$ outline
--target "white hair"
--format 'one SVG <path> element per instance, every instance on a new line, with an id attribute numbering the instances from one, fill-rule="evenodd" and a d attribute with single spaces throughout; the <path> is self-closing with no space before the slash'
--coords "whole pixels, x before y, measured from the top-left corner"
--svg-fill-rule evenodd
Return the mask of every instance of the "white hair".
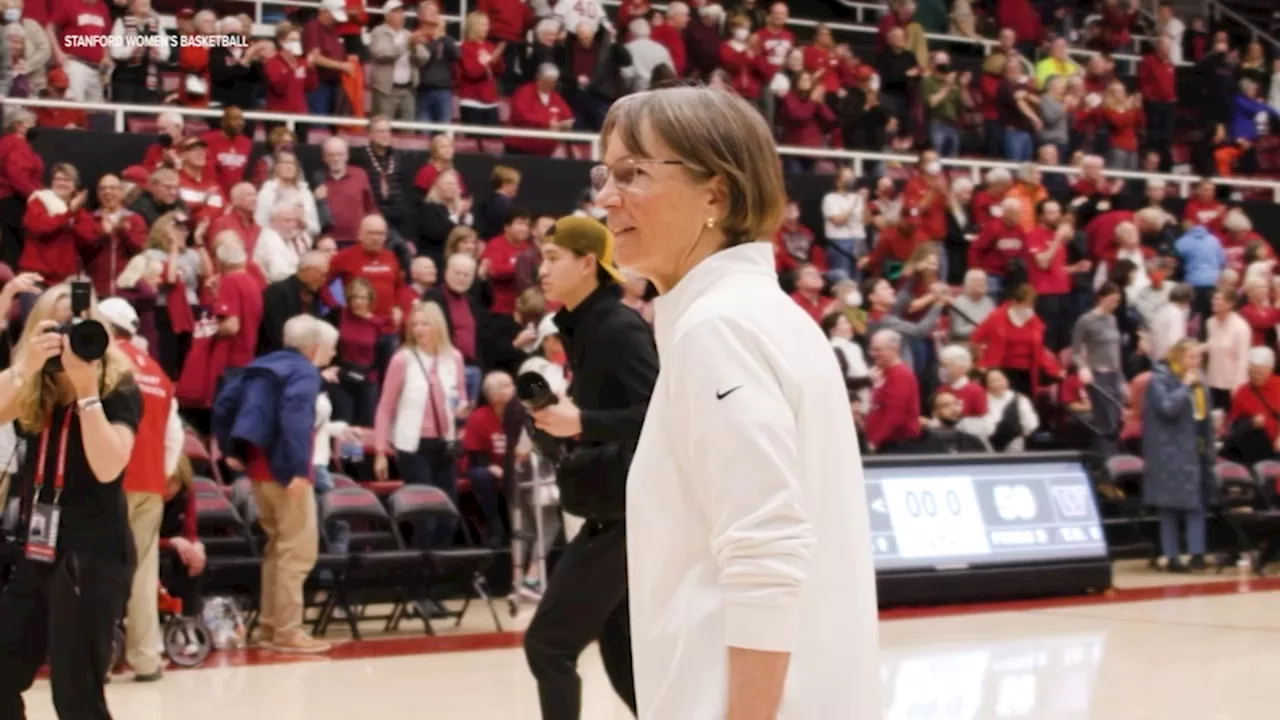
<path id="1" fill-rule="evenodd" d="M 299 259 L 299 268 L 309 267 L 312 268 L 326 268 L 329 264 L 329 256 L 323 252 L 316 250 L 310 250 L 303 253 Z"/>
<path id="2" fill-rule="evenodd" d="M 902 335 L 893 329 L 885 328 L 879 330 L 873 334 L 872 339 L 873 344 L 878 338 L 896 348 L 901 348 L 902 344 Z"/>
<path id="3" fill-rule="evenodd" d="M 939 361 L 945 363 L 955 363 L 961 365 L 965 371 L 972 367 L 973 362 L 972 355 L 968 349 L 961 345 L 955 345 L 953 344 L 943 348 L 939 353 Z"/>
<path id="4" fill-rule="evenodd" d="M 1006 212 L 1012 214 L 1020 213 L 1022 209 L 1022 201 L 1015 197 L 1006 197 L 1001 202 L 1001 208 Z"/>
<path id="5" fill-rule="evenodd" d="M 338 338 L 338 331 L 334 326 L 311 315 L 303 314 L 292 317 L 283 326 L 283 343 L 284 347 L 302 351 L 310 350 L 319 347 L 328 347 L 336 345 Z"/>
<path id="6" fill-rule="evenodd" d="M 974 183 L 970 178 L 962 176 L 952 180 L 951 187 L 953 193 L 962 193 L 970 191 L 974 189 Z"/>
<path id="7" fill-rule="evenodd" d="M 537 78 L 545 78 L 558 79 L 560 76 L 560 71 L 558 66 L 553 63 L 547 62 L 539 65 L 537 69 Z"/>
<path id="8" fill-rule="evenodd" d="M 476 267 L 476 261 L 474 257 L 466 253 L 455 253 L 446 258 L 446 270 L 458 264 L 465 264 L 473 271 Z"/>
<path id="9" fill-rule="evenodd" d="M 1008 169 L 1002 168 L 995 168 L 987 173 L 986 178 L 987 184 L 999 184 L 1012 182 L 1012 176 Z"/>
<path id="10" fill-rule="evenodd" d="M 216 255 L 218 261 L 225 266 L 241 266 L 247 264 L 247 255 L 245 249 L 239 239 L 238 235 L 236 235 L 236 241 L 224 241 L 218 244 Z M 229 232 L 235 234 L 233 230 Z M 220 236 L 225 233 L 219 233 Z"/>
<path id="11" fill-rule="evenodd" d="M 349 151 L 349 145 L 346 140 L 340 137 L 334 136 L 326 139 L 322 147 L 326 150 L 330 148 L 336 148 L 340 147 L 345 151 Z"/>
<path id="12" fill-rule="evenodd" d="M 1098 166 L 1096 167 L 1101 168 L 1106 164 L 1103 158 L 1097 155 L 1087 155 L 1082 158 L 1080 163 L 1082 167 L 1089 166 Z"/>
<path id="13" fill-rule="evenodd" d="M 1249 366 L 1262 366 L 1270 368 L 1275 368 L 1276 359 L 1274 351 L 1270 348 L 1265 346 L 1254 346 L 1248 351 L 1247 358 Z"/>
<path id="14" fill-rule="evenodd" d="M 536 26 L 535 32 L 539 34 L 546 32 L 554 32 L 558 34 L 562 27 L 561 21 L 555 17 L 547 17 L 539 21 Z"/>
<path id="15" fill-rule="evenodd" d="M 157 116 L 157 123 L 163 125 L 175 125 L 182 128 L 185 124 L 185 119 L 181 114 L 173 111 L 165 111 Z"/>
<path id="16" fill-rule="evenodd" d="M 650 36 L 651 30 L 649 22 L 643 17 L 632 19 L 628 27 L 632 36 L 636 38 L 646 38 Z"/>
<path id="17" fill-rule="evenodd" d="M 966 271 L 964 278 L 964 285 L 967 286 L 974 281 L 981 280 L 986 281 L 987 278 L 986 273 L 982 268 L 971 268 Z"/>
<path id="18" fill-rule="evenodd" d="M 666 13 L 668 17 L 681 14 L 689 14 L 690 10 L 687 4 L 678 0 L 668 4 Z"/>
<path id="19" fill-rule="evenodd" d="M 217 27 L 220 33 L 231 35 L 242 32 L 241 24 L 239 18 L 235 16 L 229 16 L 220 20 Z"/>
<path id="20" fill-rule="evenodd" d="M 1223 221 L 1223 226 L 1227 231 L 1239 233 L 1249 232 L 1253 230 L 1253 226 L 1249 217 L 1241 210 L 1237 208 L 1228 212 Z"/>
<path id="21" fill-rule="evenodd" d="M 1125 238 L 1129 238 L 1138 239 L 1138 230 L 1136 224 L 1126 221 L 1116 225 L 1114 232 L 1116 239 Z"/>

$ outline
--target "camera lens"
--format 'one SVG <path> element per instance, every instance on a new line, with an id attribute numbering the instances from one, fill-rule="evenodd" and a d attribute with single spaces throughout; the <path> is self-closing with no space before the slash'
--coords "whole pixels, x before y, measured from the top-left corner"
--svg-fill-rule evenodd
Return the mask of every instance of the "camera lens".
<path id="1" fill-rule="evenodd" d="M 556 404 L 557 400 L 547 380 L 537 372 L 526 372 L 519 375 L 516 381 L 516 387 L 517 395 L 524 404 L 532 409 L 537 410 Z"/>
<path id="2" fill-rule="evenodd" d="M 80 358 L 89 362 L 100 360 L 104 356 L 109 344 L 109 336 L 104 326 L 96 320 L 83 320 L 72 326 L 68 332 L 71 350 Z"/>

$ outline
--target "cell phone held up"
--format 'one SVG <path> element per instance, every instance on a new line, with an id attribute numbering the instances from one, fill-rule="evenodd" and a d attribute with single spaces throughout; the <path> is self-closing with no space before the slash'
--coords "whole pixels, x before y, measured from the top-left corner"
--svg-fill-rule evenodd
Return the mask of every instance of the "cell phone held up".
<path id="1" fill-rule="evenodd" d="M 105 327 L 98 321 L 87 316 L 93 305 L 93 292 L 91 283 L 87 281 L 72 281 L 71 286 L 71 320 L 48 331 L 64 335 L 69 338 L 71 350 L 81 359 L 90 362 L 99 360 L 104 356 L 109 344 L 109 336 Z M 55 356 L 46 361 L 44 371 L 50 373 L 63 371 L 61 357 Z"/>

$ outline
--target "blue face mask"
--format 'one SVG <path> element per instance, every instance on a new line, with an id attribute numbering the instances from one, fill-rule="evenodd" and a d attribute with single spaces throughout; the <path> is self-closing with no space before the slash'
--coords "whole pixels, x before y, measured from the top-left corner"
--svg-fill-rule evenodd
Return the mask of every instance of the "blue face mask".
<path id="1" fill-rule="evenodd" d="M 21 9 L 15 8 L 11 8 L 4 11 L 4 19 L 6 23 L 10 24 L 18 22 L 22 18 L 22 13 Z"/>

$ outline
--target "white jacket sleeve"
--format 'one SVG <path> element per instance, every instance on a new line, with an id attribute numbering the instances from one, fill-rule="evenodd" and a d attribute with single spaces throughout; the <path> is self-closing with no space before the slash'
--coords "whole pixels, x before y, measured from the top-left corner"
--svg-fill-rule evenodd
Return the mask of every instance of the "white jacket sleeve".
<path id="1" fill-rule="evenodd" d="M 166 477 L 171 477 L 177 470 L 185 446 L 185 431 L 179 413 L 179 404 L 175 398 L 171 403 L 170 411 L 166 426 L 164 445 L 164 457 Z"/>
<path id="2" fill-rule="evenodd" d="M 1030 399 L 1018 393 L 1016 398 L 1023 437 L 1029 437 L 1038 430 L 1040 425 L 1038 415 Z"/>
<path id="3" fill-rule="evenodd" d="M 125 35 L 125 28 L 123 18 L 117 18 L 112 27 L 110 34 L 112 38 L 112 43 L 109 48 L 109 54 L 111 59 L 119 63 L 129 60 L 132 55 L 138 46 L 126 44 L 124 39 Z"/>
<path id="4" fill-rule="evenodd" d="M 308 191 L 301 194 L 304 213 L 305 227 L 307 233 L 313 240 L 320 235 L 322 229 L 320 222 L 316 201 L 312 193 Z"/>
<path id="5" fill-rule="evenodd" d="M 254 214 L 254 223 L 262 228 L 270 227 L 270 213 L 276 201 L 278 183 L 273 179 L 268 179 L 263 185 L 257 197 Z"/>
<path id="6" fill-rule="evenodd" d="M 755 333 L 727 318 L 712 318 L 695 324 L 674 340 L 671 360 L 663 369 L 675 379 L 671 391 L 683 418 L 690 419 L 679 459 L 698 480 L 691 489 L 713 529 L 708 541 L 717 559 L 725 606 L 725 641 L 729 647 L 789 653 L 796 644 L 802 591 L 809 574 L 814 532 L 799 484 L 799 438 L 794 413 L 781 385 L 788 371 L 767 359 L 767 349 L 751 337 Z"/>

